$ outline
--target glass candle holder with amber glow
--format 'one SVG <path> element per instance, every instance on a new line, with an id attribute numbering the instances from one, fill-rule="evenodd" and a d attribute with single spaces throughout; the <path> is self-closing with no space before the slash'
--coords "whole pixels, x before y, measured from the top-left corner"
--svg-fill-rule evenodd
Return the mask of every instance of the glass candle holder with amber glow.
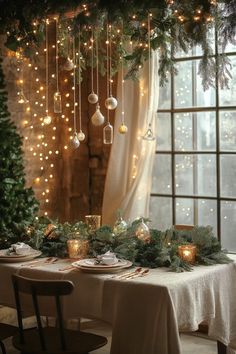
<path id="1" fill-rule="evenodd" d="M 193 264 L 195 263 L 196 251 L 196 246 L 194 245 L 180 245 L 182 246 L 178 246 L 178 253 L 181 259 L 189 263 Z"/>
<path id="2" fill-rule="evenodd" d="M 87 240 L 73 239 L 69 239 L 71 240 L 67 240 L 67 247 L 69 258 L 74 258 L 81 259 L 86 258 L 87 255 L 89 250 L 89 243 Z"/>
<path id="3" fill-rule="evenodd" d="M 100 229 L 101 223 L 101 215 L 86 215 L 85 218 L 85 222 L 87 225 L 89 229 L 89 231 L 93 232 L 97 230 L 99 227 Z"/>

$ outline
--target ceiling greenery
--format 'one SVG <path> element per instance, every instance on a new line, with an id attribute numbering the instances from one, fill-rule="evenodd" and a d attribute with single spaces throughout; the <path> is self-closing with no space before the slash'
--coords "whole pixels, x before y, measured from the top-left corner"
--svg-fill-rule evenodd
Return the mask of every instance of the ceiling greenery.
<path id="1" fill-rule="evenodd" d="M 215 70 L 218 70 L 221 87 L 227 87 L 231 68 L 230 62 L 224 53 L 228 43 L 235 44 L 236 32 L 236 0 L 126 0 L 117 1 L 103 0 L 89 0 L 85 1 L 63 0 L 26 1 L 22 0 L 0 0 L 0 32 L 7 35 L 6 45 L 9 49 L 17 51 L 21 46 L 27 55 L 44 40 L 44 27 L 46 18 L 52 19 L 59 15 L 61 34 L 73 36 L 77 36 L 80 27 L 82 40 L 86 41 L 89 37 L 92 28 L 99 43 L 100 57 L 100 69 L 102 73 L 106 71 L 104 47 L 106 36 L 106 24 L 112 25 L 112 43 L 113 47 L 112 68 L 114 73 L 118 70 L 121 58 L 127 63 L 127 77 L 137 78 L 140 67 L 148 57 L 148 41 L 147 18 L 151 13 L 151 24 L 150 40 L 152 50 L 159 50 L 160 56 L 160 65 L 159 72 L 162 85 L 168 78 L 169 74 L 176 73 L 174 57 L 178 50 L 186 52 L 198 45 L 201 49 L 204 57 L 200 58 L 199 71 L 205 89 L 214 86 L 215 76 Z M 221 54 L 216 57 L 210 33 L 215 33 L 222 49 Z M 82 54 L 85 59 L 88 54 L 85 47 Z M 87 66 L 91 66 L 90 60 L 85 60 Z M 69 23 L 70 33 L 66 32 Z"/>

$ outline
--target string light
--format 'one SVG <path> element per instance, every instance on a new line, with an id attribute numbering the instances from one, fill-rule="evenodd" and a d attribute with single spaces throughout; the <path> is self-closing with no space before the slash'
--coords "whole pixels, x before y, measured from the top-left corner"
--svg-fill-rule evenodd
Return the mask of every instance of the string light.
<path id="1" fill-rule="evenodd" d="M 45 125 L 49 125 L 51 123 L 52 119 L 50 115 L 48 113 L 48 109 L 49 91 L 49 62 L 48 58 L 49 54 L 48 41 L 48 28 L 49 22 L 50 21 L 46 20 L 45 25 L 45 35 L 46 41 L 45 58 L 45 62 L 46 84 L 46 106 L 45 104 L 46 110 L 45 109 L 46 114 L 44 118 L 43 117 L 43 122 Z M 36 80 L 38 79 L 38 81 L 39 81 L 38 77 Z"/>
<path id="2" fill-rule="evenodd" d="M 54 94 L 53 100 L 54 102 L 54 113 L 61 113 L 62 111 L 61 95 L 59 89 L 59 85 L 58 68 L 58 30 L 58 21 L 56 17 L 55 21 L 55 25 L 56 37 L 55 35 L 56 41 L 55 48 L 56 58 L 55 56 L 56 64 L 56 91 Z M 55 76 L 53 75 L 52 75 L 53 77 Z"/>
<path id="3" fill-rule="evenodd" d="M 75 36 L 73 39 L 73 86 L 73 91 L 74 109 L 74 116 L 73 118 L 74 130 L 72 142 L 74 148 L 78 148 L 80 144 L 80 142 L 78 138 L 77 128 L 76 115 L 76 64 L 75 47 Z M 80 57 L 80 54 L 79 55 Z M 80 71 L 80 68 L 79 69 Z"/>

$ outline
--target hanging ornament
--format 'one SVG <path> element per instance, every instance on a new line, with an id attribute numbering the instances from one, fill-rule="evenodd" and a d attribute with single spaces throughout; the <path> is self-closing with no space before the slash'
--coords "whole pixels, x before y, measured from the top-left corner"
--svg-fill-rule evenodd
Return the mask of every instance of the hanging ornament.
<path id="1" fill-rule="evenodd" d="M 74 132 L 72 140 L 73 147 L 76 149 L 80 146 L 80 143 L 77 132 Z"/>
<path id="2" fill-rule="evenodd" d="M 19 104 L 25 104 L 29 103 L 29 100 L 26 98 L 24 93 L 22 89 L 21 93 L 20 91 L 18 95 L 19 96 L 18 101 Z"/>
<path id="3" fill-rule="evenodd" d="M 29 101 L 26 97 L 24 93 L 24 87 L 23 89 L 24 79 L 24 61 L 22 55 L 22 54 L 20 51 L 19 58 L 21 62 L 21 84 L 22 84 L 20 92 L 18 94 L 19 98 L 18 99 L 18 103 L 21 104 L 25 104 L 29 103 Z"/>
<path id="4" fill-rule="evenodd" d="M 119 133 L 122 134 L 126 134 L 128 130 L 128 128 L 123 122 L 119 127 Z"/>
<path id="5" fill-rule="evenodd" d="M 112 144 L 113 142 L 113 127 L 110 123 L 109 120 L 107 124 L 103 129 L 103 143 L 106 144 Z"/>
<path id="6" fill-rule="evenodd" d="M 96 109 L 96 110 L 92 117 L 91 118 L 92 124 L 96 126 L 99 126 L 103 124 L 105 120 L 105 119 L 100 110 L 100 107 L 98 103 Z"/>
<path id="7" fill-rule="evenodd" d="M 98 95 L 93 92 L 91 92 L 88 97 L 88 99 L 89 103 L 94 104 L 98 102 Z"/>
<path id="8" fill-rule="evenodd" d="M 150 122 L 147 130 L 143 136 L 142 139 L 148 141 L 153 141 L 155 140 L 155 136 L 152 130 L 152 127 Z"/>
<path id="9" fill-rule="evenodd" d="M 58 26 L 57 19 L 55 20 L 56 30 L 56 42 L 55 46 L 56 52 L 56 82 L 57 90 L 54 94 L 53 98 L 54 104 L 54 113 L 60 113 L 62 112 L 61 95 L 59 91 L 59 86 L 58 69 Z"/>
<path id="10" fill-rule="evenodd" d="M 148 227 L 144 222 L 142 218 L 141 221 L 138 225 L 135 232 L 136 237 L 141 240 L 145 243 L 150 243 L 150 239 L 151 239 L 150 235 L 150 231 Z"/>
<path id="11" fill-rule="evenodd" d="M 126 231 L 128 226 L 125 220 L 120 216 L 119 216 L 117 220 L 115 222 L 113 229 L 114 234 L 117 235 L 118 235 Z"/>
<path id="12" fill-rule="evenodd" d="M 153 15 L 149 13 L 148 16 L 148 86 L 147 105 L 147 117 L 148 127 L 146 130 L 145 134 L 142 136 L 143 140 L 149 141 L 153 141 L 155 140 L 155 136 L 152 130 L 152 119 L 153 115 L 151 111 L 150 110 L 150 106 L 151 86 L 151 43 L 150 39 L 151 31 L 150 24 L 150 20 L 152 16 Z M 149 121 L 149 116 L 151 117 L 151 120 Z"/>
<path id="13" fill-rule="evenodd" d="M 106 108 L 110 110 L 114 110 L 117 106 L 118 102 L 117 103 L 116 97 L 115 99 L 112 95 L 105 100 L 105 104 Z"/>
<path id="14" fill-rule="evenodd" d="M 72 60 L 72 58 L 71 60 L 68 56 L 66 60 L 66 61 L 63 66 L 64 70 L 69 71 L 70 71 L 74 68 L 74 64 Z"/>
<path id="15" fill-rule="evenodd" d="M 81 129 L 79 133 L 78 132 L 78 137 L 79 141 L 84 141 L 85 139 L 85 135 Z"/>
<path id="16" fill-rule="evenodd" d="M 51 124 L 52 120 L 51 116 L 47 115 L 44 117 L 43 118 L 43 122 L 46 126 L 47 125 Z"/>
<path id="17" fill-rule="evenodd" d="M 48 114 L 49 110 L 48 111 L 49 93 L 49 71 L 48 67 L 49 63 L 49 58 L 48 35 L 48 28 L 49 22 L 50 21 L 46 20 L 46 29 L 45 27 L 46 34 L 45 32 L 46 49 L 45 54 L 46 52 L 45 59 L 45 65 L 46 71 L 45 69 L 46 93 L 46 100 L 45 105 L 46 109 L 45 110 L 46 114 L 43 118 L 43 122 L 46 126 L 47 125 L 51 124 L 52 120 L 51 116 Z"/>

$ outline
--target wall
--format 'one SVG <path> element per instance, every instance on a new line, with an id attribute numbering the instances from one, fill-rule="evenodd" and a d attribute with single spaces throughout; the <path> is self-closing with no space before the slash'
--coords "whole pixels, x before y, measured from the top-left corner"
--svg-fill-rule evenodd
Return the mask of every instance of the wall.
<path id="1" fill-rule="evenodd" d="M 59 59 L 60 92 L 63 98 L 63 114 L 53 114 L 52 96 L 56 89 L 56 81 L 52 76 L 55 72 L 55 60 L 53 44 L 55 44 L 54 32 L 50 28 L 49 45 L 49 112 L 52 117 L 52 124 L 42 127 L 42 118 L 45 114 L 45 55 L 44 48 L 41 48 L 35 62 L 24 60 L 23 65 L 12 52 L 7 52 L 3 45 L 4 41 L 2 36 L 0 40 L 4 60 L 3 65 L 8 94 L 8 107 L 12 118 L 17 125 L 20 134 L 24 137 L 23 144 L 27 186 L 32 186 L 40 203 L 40 214 L 46 213 L 49 217 L 56 218 L 62 221 L 70 221 L 83 220 L 86 214 L 101 214 L 103 192 L 110 150 L 110 145 L 103 145 L 102 128 L 91 125 L 90 118 L 95 110 L 95 106 L 88 103 L 87 97 L 91 90 L 91 76 L 90 72 L 83 73 L 82 94 L 82 129 L 87 137 L 77 150 L 73 149 L 70 142 L 71 130 L 73 126 L 73 78 L 70 72 L 63 70 L 64 59 Z M 100 77 L 100 100 L 101 110 L 106 117 L 104 103 L 106 96 L 106 79 Z M 23 66 L 23 90 L 30 103 L 19 105 L 17 93 L 22 87 L 21 78 Z M 110 120 L 113 122 L 113 113 Z"/>

